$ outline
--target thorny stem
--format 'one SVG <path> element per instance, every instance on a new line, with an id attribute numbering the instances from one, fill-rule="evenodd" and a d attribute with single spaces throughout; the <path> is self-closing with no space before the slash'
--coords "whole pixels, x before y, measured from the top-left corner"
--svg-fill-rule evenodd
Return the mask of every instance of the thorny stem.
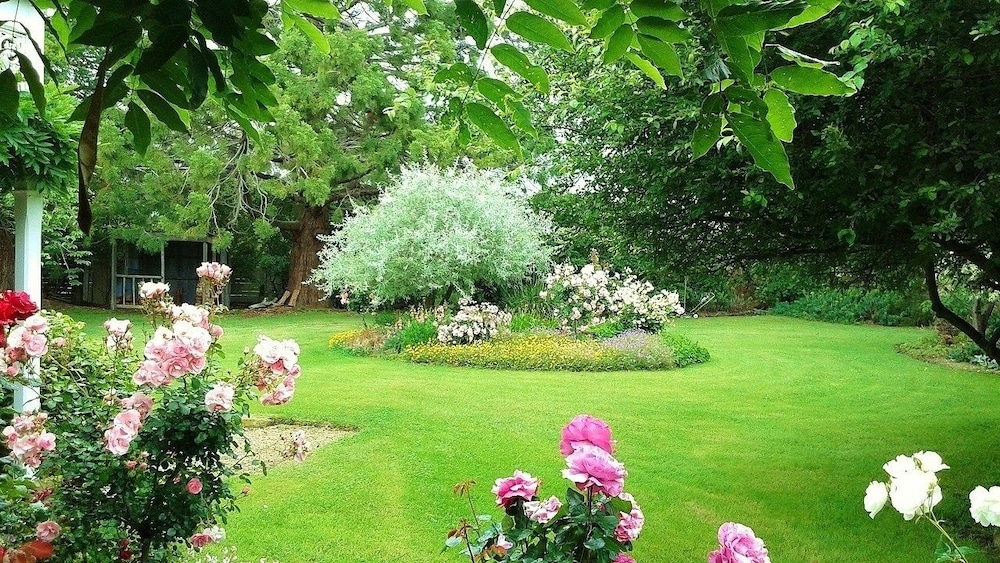
<path id="1" fill-rule="evenodd" d="M 588 487 L 587 492 L 587 502 L 588 510 L 587 515 L 588 519 L 587 530 L 584 540 L 585 543 L 590 540 L 593 528 L 593 501 L 594 495 L 592 487 Z M 585 546 L 581 546 L 582 548 L 581 559 L 583 563 L 590 561 L 590 551 Z"/>
<path id="2" fill-rule="evenodd" d="M 479 522 L 479 518 L 477 513 L 474 507 L 474 504 L 471 496 L 471 492 L 467 494 L 467 498 L 470 508 L 471 513 L 472 513 L 475 524 L 474 524 L 477 534 L 480 533 Z"/>

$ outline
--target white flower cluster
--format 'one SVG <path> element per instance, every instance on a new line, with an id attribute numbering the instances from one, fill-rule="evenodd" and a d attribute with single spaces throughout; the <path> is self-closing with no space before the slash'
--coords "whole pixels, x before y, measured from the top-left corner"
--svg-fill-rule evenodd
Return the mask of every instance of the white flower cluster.
<path id="1" fill-rule="evenodd" d="M 937 472 L 950 467 L 944 464 L 940 455 L 931 451 L 921 451 L 910 456 L 900 455 L 886 463 L 883 468 L 890 477 L 889 483 L 874 481 L 867 487 L 864 502 L 865 508 L 873 519 L 889 500 L 892 506 L 907 520 L 929 514 L 942 499 L 942 492 L 938 483 Z"/>
<path id="2" fill-rule="evenodd" d="M 501 328 L 510 324 L 512 317 L 510 313 L 502 311 L 498 306 L 488 303 L 477 303 L 463 299 L 460 303 L 460 308 L 447 324 L 438 324 L 438 341 L 447 344 L 467 344 L 479 341 L 485 341 L 498 335 Z"/>
<path id="3" fill-rule="evenodd" d="M 553 316 L 561 320 L 563 327 L 580 332 L 606 322 L 621 321 L 629 329 L 658 330 L 673 317 L 683 314 L 684 310 L 676 293 L 663 290 L 657 292 L 652 285 L 630 273 L 624 277 L 616 272 L 612 274 L 593 264 L 587 264 L 578 271 L 571 264 L 558 265 L 545 281 L 546 288 L 538 295 L 544 300 L 552 303 Z"/>

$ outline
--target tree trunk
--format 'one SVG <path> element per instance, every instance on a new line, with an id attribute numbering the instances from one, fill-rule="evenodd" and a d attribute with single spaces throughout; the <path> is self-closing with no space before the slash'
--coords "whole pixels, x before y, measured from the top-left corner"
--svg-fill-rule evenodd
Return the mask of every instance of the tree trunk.
<path id="1" fill-rule="evenodd" d="M 14 279 L 14 237 L 12 233 L 0 228 L 0 291 L 7 289 L 13 289 Z"/>
<path id="2" fill-rule="evenodd" d="M 316 306 L 324 302 L 322 292 L 314 286 L 303 283 L 311 276 L 313 270 L 319 265 L 318 254 L 324 244 L 317 236 L 330 233 L 330 212 L 329 205 L 316 207 L 308 206 L 304 208 L 301 219 L 292 231 L 292 249 L 286 290 L 297 296 L 296 306 Z"/>
<path id="3" fill-rule="evenodd" d="M 987 356 L 996 361 L 1000 362 L 1000 348 L 998 348 L 998 340 L 1000 340 L 1000 329 L 995 330 L 993 334 L 987 334 L 988 317 L 975 319 L 977 324 L 982 326 L 981 330 L 947 307 L 941 300 L 936 279 L 936 271 L 934 265 L 929 263 L 925 267 L 925 280 L 933 311 L 939 318 L 943 319 L 968 336 Z M 980 316 L 979 307 L 977 302 L 975 316 Z M 992 306 L 989 311 L 992 315 Z"/>

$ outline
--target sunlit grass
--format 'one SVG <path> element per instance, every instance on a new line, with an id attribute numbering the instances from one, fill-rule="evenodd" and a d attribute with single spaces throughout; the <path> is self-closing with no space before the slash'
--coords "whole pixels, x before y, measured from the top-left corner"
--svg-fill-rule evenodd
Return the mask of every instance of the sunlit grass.
<path id="1" fill-rule="evenodd" d="M 972 486 L 1000 483 L 1000 411 L 996 408 L 1000 378 L 920 363 L 892 351 L 894 343 L 918 339 L 919 330 L 831 325 L 784 318 L 714 318 L 678 321 L 675 329 L 707 346 L 713 357 L 708 364 L 664 372 L 593 373 L 511 372 L 443 367 L 347 356 L 327 349 L 329 334 L 359 325 L 358 318 L 336 313 L 313 312 L 246 317 L 235 314 L 223 321 L 229 363 L 262 332 L 276 338 L 295 338 L 301 343 L 303 372 L 294 402 L 271 413 L 359 428 L 359 433 L 318 450 L 302 465 L 284 465 L 257 481 L 228 526 L 230 541 L 239 547 L 242 559 L 276 558 L 284 562 L 460 562 L 455 554 L 438 555 L 447 530 L 466 510 L 450 492 L 454 482 L 475 478 L 480 509 L 491 509 L 491 480 L 521 468 L 543 478 L 543 494 L 560 494 L 567 484 L 558 476 L 563 463 L 557 448 L 559 429 L 574 415 L 586 412 L 608 420 L 618 441 L 618 456 L 630 472 L 626 484 L 646 513 L 646 524 L 634 554 L 639 562 L 703 562 L 721 522 L 733 519 L 750 525 L 767 541 L 775 562 L 867 563 L 931 561 L 936 538 L 927 526 L 905 522 L 889 509 L 872 522 L 862 508 L 862 493 L 870 480 L 884 477 L 880 465 L 895 455 L 926 449 L 939 451 L 952 469 L 941 474 L 946 518 L 962 515 Z M 86 311 L 74 315 L 91 323 L 105 319 L 106 313 Z"/>

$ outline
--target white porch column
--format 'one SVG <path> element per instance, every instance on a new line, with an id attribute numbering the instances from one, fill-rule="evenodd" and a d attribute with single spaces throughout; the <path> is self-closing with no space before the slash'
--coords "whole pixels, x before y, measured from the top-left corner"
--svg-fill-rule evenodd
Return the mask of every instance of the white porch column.
<path id="1" fill-rule="evenodd" d="M 41 308 L 41 237 L 43 198 L 38 192 L 15 185 L 15 289 L 27 292 L 33 301 Z M 0 21 L 6 22 L 0 26 L 0 42 L 5 49 L 12 49 L 26 56 L 39 76 L 44 76 L 44 70 L 40 56 L 35 47 L 43 48 L 45 24 L 42 17 L 29 0 L 8 0 L 0 4 Z M 20 387 L 15 391 L 14 408 L 19 411 L 38 409 L 39 403 L 37 386 Z M 28 370 L 37 381 L 38 364 L 37 359 Z M 23 82 L 19 87 L 23 92 L 28 88 Z M 6 59 L 1 64 L 10 64 Z"/>
<path id="2" fill-rule="evenodd" d="M 28 293 L 34 303 L 41 307 L 42 290 L 41 285 L 42 218 L 44 199 L 38 192 L 31 190 L 19 190 L 14 192 L 15 238 L 15 289 Z M 17 411 L 34 410 L 39 408 L 38 390 L 36 386 L 25 387 L 20 386 L 16 389 L 13 408 Z M 30 371 L 37 375 L 38 364 L 36 360 L 31 363 Z"/>

